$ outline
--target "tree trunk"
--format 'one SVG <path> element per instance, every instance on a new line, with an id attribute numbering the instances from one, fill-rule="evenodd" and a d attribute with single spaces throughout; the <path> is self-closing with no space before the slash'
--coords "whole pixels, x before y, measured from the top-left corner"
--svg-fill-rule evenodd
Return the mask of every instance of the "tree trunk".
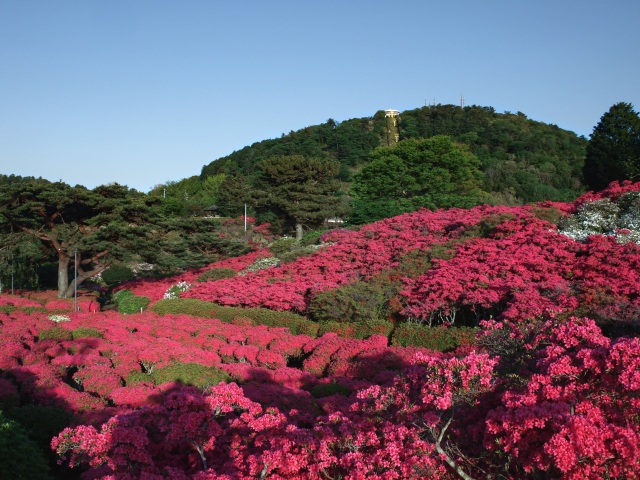
<path id="1" fill-rule="evenodd" d="M 73 285 L 80 285 L 86 280 L 98 274 L 106 269 L 108 265 L 103 265 L 90 271 L 84 271 L 80 267 L 76 277 L 67 284 L 68 285 L 66 289 L 62 298 L 69 298 L 73 296 L 77 286 Z"/>
<path id="2" fill-rule="evenodd" d="M 296 223 L 296 239 L 297 241 L 301 241 L 303 236 L 303 225 L 300 223 Z"/>
<path id="3" fill-rule="evenodd" d="M 63 254 L 59 254 L 58 275 L 58 298 L 68 298 L 67 293 L 69 285 L 69 268 L 70 258 Z"/>

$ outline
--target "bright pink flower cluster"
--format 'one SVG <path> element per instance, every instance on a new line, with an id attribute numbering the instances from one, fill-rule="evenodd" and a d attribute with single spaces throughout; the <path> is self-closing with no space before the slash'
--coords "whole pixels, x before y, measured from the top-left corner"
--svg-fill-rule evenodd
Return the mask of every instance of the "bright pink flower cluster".
<path id="1" fill-rule="evenodd" d="M 467 349 L 458 355 L 387 346 L 387 338 L 374 336 L 367 340 L 342 339 L 330 333 L 318 339 L 292 336 L 284 329 L 223 324 L 217 321 L 180 316 L 160 317 L 151 313 L 122 316 L 112 311 L 100 314 L 76 313 L 54 328 L 75 331 L 80 327 L 97 329 L 103 338 L 38 339 L 53 326 L 45 314 L 15 312 L 0 315 L 0 360 L 5 367 L 3 389 L 8 396 L 19 392 L 21 400 L 64 407 L 95 424 L 65 430 L 53 442 L 54 449 L 92 471 L 91 478 L 148 478 L 170 472 L 173 478 L 248 478 L 262 475 L 277 478 L 320 478 L 325 475 L 346 478 L 450 478 L 453 465 L 474 476 L 482 472 L 526 479 L 543 473 L 554 478 L 631 478 L 640 464 L 640 420 L 630 413 L 640 408 L 640 340 L 633 338 L 607 339 L 591 319 L 572 318 L 562 323 L 551 318 L 526 332 L 523 320 L 488 324 L 484 335 L 504 334 L 513 343 L 521 342 L 522 369 L 503 377 L 501 370 L 512 366 L 487 352 Z M 213 385 L 206 393 L 170 382 L 156 386 L 150 381 L 126 385 L 128 374 L 160 368 L 172 361 L 197 361 L 222 367 L 242 383 Z"/>
<path id="2" fill-rule="evenodd" d="M 515 458 L 525 472 L 546 471 L 559 478 L 626 478 L 635 476 L 640 463 L 639 420 L 630 414 L 640 406 L 638 395 L 640 391 L 640 341 L 636 338 L 622 338 L 614 342 L 603 336 L 593 320 L 573 318 L 570 322 L 551 327 L 550 334 L 541 335 L 536 340 L 539 355 L 534 372 L 525 388 L 504 392 L 500 406 L 489 412 L 486 419 L 485 447 L 493 451 L 502 451 Z"/>
<path id="3" fill-rule="evenodd" d="M 380 221 L 364 227 L 357 232 L 344 230 L 326 235 L 326 240 L 336 242 L 312 255 L 278 267 L 262 270 L 242 276 L 194 286 L 180 296 L 230 305 L 249 307 L 265 307 L 277 310 L 289 310 L 304 311 L 313 295 L 317 292 L 330 289 L 362 279 L 368 278 L 398 264 L 400 258 L 408 252 L 430 248 L 437 242 L 459 236 L 465 229 L 488 217 L 520 213 L 522 208 L 485 206 L 469 210 L 455 209 L 435 212 L 424 210 Z"/>
<path id="4" fill-rule="evenodd" d="M 449 260 L 440 260 L 435 267 L 417 279 L 406 279 L 404 294 L 406 306 L 402 314 L 431 323 L 453 323 L 460 312 L 475 314 L 477 320 L 490 317 L 510 319 L 529 318 L 548 312 L 571 312 L 580 305 L 591 310 L 593 315 L 620 321 L 631 321 L 639 314 L 638 299 L 640 295 L 640 246 L 634 243 L 620 244 L 608 237 L 592 236 L 584 245 L 552 231 L 548 224 L 531 216 L 520 216 L 502 224 L 490 238 L 477 239 L 457 245 L 454 249 L 455 255 Z"/>

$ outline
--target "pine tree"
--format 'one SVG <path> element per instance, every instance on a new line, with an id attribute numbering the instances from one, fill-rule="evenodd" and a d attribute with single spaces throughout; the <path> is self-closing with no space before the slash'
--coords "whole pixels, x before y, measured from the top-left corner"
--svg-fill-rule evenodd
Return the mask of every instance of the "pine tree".
<path id="1" fill-rule="evenodd" d="M 587 147 L 584 169 L 583 174 L 586 185 L 593 190 L 601 190 L 607 187 L 610 182 L 616 180 L 640 180 L 640 117 L 630 103 L 619 102 L 611 107 L 601 118 L 599 123 L 595 127 Z"/>
<path id="2" fill-rule="evenodd" d="M 334 161 L 315 158 L 310 158 L 298 155 L 272 157 L 263 161 L 258 165 L 263 174 L 261 182 L 266 198 L 265 204 L 273 210 L 286 217 L 287 223 L 295 224 L 297 240 L 302 237 L 303 225 L 315 227 L 322 223 L 325 218 L 343 214 L 344 210 L 340 197 L 336 195 L 339 187 L 336 177 L 339 173 L 339 163 Z"/>

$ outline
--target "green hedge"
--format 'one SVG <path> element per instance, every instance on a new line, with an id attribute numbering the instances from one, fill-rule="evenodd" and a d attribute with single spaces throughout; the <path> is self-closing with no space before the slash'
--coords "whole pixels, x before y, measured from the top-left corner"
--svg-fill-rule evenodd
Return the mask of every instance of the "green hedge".
<path id="1" fill-rule="evenodd" d="M 365 339 L 373 335 L 382 335 L 386 337 L 390 337 L 395 325 L 391 322 L 383 320 L 370 320 L 370 321 L 346 323 L 333 321 L 329 322 L 320 322 L 319 325 L 318 335 L 322 335 L 331 332 L 335 333 L 342 337 L 347 338 Z"/>
<path id="2" fill-rule="evenodd" d="M 207 318 L 215 318 L 227 323 L 238 323 L 247 324 L 251 321 L 258 325 L 288 328 L 293 335 L 305 334 L 314 337 L 335 331 L 340 337 L 364 339 L 376 334 L 391 337 L 391 346 L 416 346 L 441 351 L 450 351 L 461 345 L 473 344 L 477 330 L 469 327 L 429 327 L 417 324 L 404 323 L 397 325 L 385 320 L 374 320 L 347 323 L 331 321 L 317 323 L 291 312 L 281 312 L 260 308 L 245 308 L 221 306 L 216 304 L 195 299 L 167 299 L 154 303 L 149 309 L 159 314 L 184 314 Z"/>
<path id="3" fill-rule="evenodd" d="M 227 323 L 231 323 L 238 318 L 249 318 L 257 324 L 273 327 L 287 327 L 293 335 L 304 334 L 314 337 L 318 335 L 318 324 L 309 320 L 302 316 L 291 312 L 280 312 L 262 308 L 245 308 L 222 306 L 196 299 L 180 299 L 161 300 L 153 304 L 150 309 L 159 314 L 184 314 L 208 318 L 215 318 Z"/>
<path id="4" fill-rule="evenodd" d="M 103 338 L 101 332 L 94 328 L 88 327 L 80 327 L 71 331 L 72 337 L 73 339 L 86 338 Z"/>
<path id="5" fill-rule="evenodd" d="M 397 325 L 392 335 L 391 345 L 396 346 L 416 346 L 444 352 L 453 350 L 459 346 L 473 344 L 475 340 L 475 335 L 478 330 L 470 327 L 430 327 L 418 324 L 405 323 Z"/>
<path id="6" fill-rule="evenodd" d="M 219 384 L 221 382 L 228 382 L 232 379 L 229 374 L 222 370 L 212 366 L 207 366 L 195 363 L 185 363 L 177 362 L 167 366 L 153 369 L 150 375 L 143 372 L 133 372 L 126 377 L 126 385 L 134 385 L 138 383 L 152 381 L 156 386 L 168 382 L 177 382 L 203 389 Z"/>
<path id="7" fill-rule="evenodd" d="M 207 271 L 198 276 L 196 279 L 197 282 L 201 282 L 214 281 L 226 278 L 231 278 L 236 275 L 236 271 L 230 268 L 214 268 Z"/>
<path id="8" fill-rule="evenodd" d="M 58 326 L 51 327 L 53 328 L 43 330 L 38 333 L 38 340 L 52 339 L 65 341 L 73 339 L 73 335 L 71 331 Z"/>

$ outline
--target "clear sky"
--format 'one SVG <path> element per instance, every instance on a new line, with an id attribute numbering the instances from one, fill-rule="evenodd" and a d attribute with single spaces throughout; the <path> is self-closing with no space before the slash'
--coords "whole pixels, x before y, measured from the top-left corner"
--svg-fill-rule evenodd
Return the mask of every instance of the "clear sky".
<path id="1" fill-rule="evenodd" d="M 640 108 L 640 1 L 636 0 L 432 0 L 399 1 L 357 0 L 236 0 L 232 1 L 200 0 L 0 0 L 0 173 L 41 177 L 89 187 L 116 182 L 147 192 L 155 185 L 200 174 L 203 165 L 252 143 L 327 121 L 372 116 L 379 109 L 411 110 L 432 103 L 459 104 L 461 94 L 467 105 L 493 106 L 497 111 L 523 112 L 531 119 L 551 123 L 588 137 L 604 112 L 621 100 Z"/>

